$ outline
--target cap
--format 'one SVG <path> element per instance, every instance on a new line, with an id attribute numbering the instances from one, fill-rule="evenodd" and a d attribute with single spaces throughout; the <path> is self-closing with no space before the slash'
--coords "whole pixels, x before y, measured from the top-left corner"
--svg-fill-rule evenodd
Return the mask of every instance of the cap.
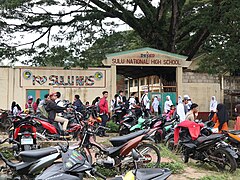
<path id="1" fill-rule="evenodd" d="M 187 95 L 184 95 L 184 100 L 189 100 L 191 98 Z"/>
<path id="2" fill-rule="evenodd" d="M 28 100 L 33 99 L 33 96 L 29 95 L 31 96 L 28 96 Z"/>

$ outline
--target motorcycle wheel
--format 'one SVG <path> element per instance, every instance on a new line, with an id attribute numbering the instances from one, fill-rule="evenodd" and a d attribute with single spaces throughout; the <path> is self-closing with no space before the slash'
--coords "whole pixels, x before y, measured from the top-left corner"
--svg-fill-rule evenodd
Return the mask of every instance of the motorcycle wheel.
<path id="1" fill-rule="evenodd" d="M 215 164 L 219 170 L 223 171 L 234 172 L 236 170 L 237 166 L 237 164 L 235 158 L 230 155 L 232 154 L 229 154 L 229 152 L 222 148 L 218 148 L 220 149 L 215 150 L 213 154 L 214 156 L 222 159 L 224 163 L 224 164 L 219 163 L 215 163 Z"/>
<path id="2" fill-rule="evenodd" d="M 120 128 L 119 135 L 122 136 L 130 133 L 130 130 L 124 126 L 123 127 L 121 126 Z"/>
<path id="3" fill-rule="evenodd" d="M 188 163 L 189 159 L 189 156 L 184 154 L 182 154 L 181 158 L 184 163 Z"/>
<path id="4" fill-rule="evenodd" d="M 169 139 L 165 142 L 165 146 L 171 151 L 175 151 L 174 140 L 175 139 L 171 138 Z"/>
<path id="5" fill-rule="evenodd" d="M 138 152 L 140 156 L 139 162 L 138 160 L 137 164 L 139 168 L 145 168 L 147 167 L 150 168 L 155 168 L 159 166 L 161 159 L 160 153 L 159 149 L 155 146 L 151 144 L 145 143 L 140 145 L 136 148 L 137 153 Z"/>

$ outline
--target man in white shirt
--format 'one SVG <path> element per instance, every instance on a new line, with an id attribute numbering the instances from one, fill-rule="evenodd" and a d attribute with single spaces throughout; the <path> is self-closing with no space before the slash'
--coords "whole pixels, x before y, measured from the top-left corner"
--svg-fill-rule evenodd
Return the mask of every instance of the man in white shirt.
<path id="1" fill-rule="evenodd" d="M 136 98 L 135 100 L 136 94 L 134 91 L 132 94 L 131 92 L 131 97 L 129 99 L 129 109 L 135 108 L 136 104 Z"/>
<path id="2" fill-rule="evenodd" d="M 63 107 L 64 107 L 63 101 L 60 99 L 61 95 L 61 93 L 60 92 L 56 92 L 57 98 L 55 101 L 58 106 Z"/>
<path id="3" fill-rule="evenodd" d="M 141 100 L 141 104 L 143 107 L 145 116 L 148 117 L 150 112 L 150 101 L 148 97 L 148 92 L 146 89 L 145 92 L 142 97 Z"/>

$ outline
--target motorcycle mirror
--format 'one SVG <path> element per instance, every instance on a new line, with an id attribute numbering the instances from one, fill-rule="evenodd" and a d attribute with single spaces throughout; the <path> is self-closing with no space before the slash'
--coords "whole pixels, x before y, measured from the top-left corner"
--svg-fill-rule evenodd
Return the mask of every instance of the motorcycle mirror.
<path id="1" fill-rule="evenodd" d="M 13 143 L 13 138 L 9 138 L 9 143 Z"/>
<path id="2" fill-rule="evenodd" d="M 133 150 L 132 148 L 132 156 L 134 161 L 135 161 L 139 160 L 139 155 L 134 148 Z"/>

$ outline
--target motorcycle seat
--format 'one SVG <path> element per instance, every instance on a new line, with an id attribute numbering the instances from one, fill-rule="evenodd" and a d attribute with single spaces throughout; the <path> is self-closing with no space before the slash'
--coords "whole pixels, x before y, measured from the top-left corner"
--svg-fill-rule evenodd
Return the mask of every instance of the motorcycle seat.
<path id="1" fill-rule="evenodd" d="M 133 170 L 134 175 L 135 173 L 136 179 L 146 180 L 153 179 L 166 179 L 171 173 L 171 171 L 163 169 L 157 168 L 143 168 L 141 169 L 137 169 L 137 171 Z"/>
<path id="2" fill-rule="evenodd" d="M 110 147 L 106 149 L 105 148 L 105 152 L 107 152 L 108 156 L 112 157 L 113 158 L 117 156 L 119 154 L 118 151 L 120 151 L 124 145 L 120 145 L 122 146 L 114 147 Z"/>
<path id="3" fill-rule="evenodd" d="M 116 147 L 117 146 L 119 146 L 134 138 L 143 134 L 147 132 L 149 130 L 141 130 L 136 132 L 135 132 L 125 135 L 117 137 L 112 138 L 109 140 L 112 144 L 112 145 Z"/>
<path id="4" fill-rule="evenodd" d="M 212 140 L 223 137 L 225 135 L 221 134 L 213 134 L 209 136 L 203 136 L 199 137 L 196 141 L 198 143 L 202 143 L 207 141 Z"/>
<path id="5" fill-rule="evenodd" d="M 30 162 L 34 160 L 39 159 L 48 155 L 50 155 L 54 153 L 58 152 L 57 148 L 51 147 L 47 147 L 49 148 L 44 148 L 35 150 L 25 151 L 20 152 L 19 155 L 25 163 L 26 162 Z"/>

